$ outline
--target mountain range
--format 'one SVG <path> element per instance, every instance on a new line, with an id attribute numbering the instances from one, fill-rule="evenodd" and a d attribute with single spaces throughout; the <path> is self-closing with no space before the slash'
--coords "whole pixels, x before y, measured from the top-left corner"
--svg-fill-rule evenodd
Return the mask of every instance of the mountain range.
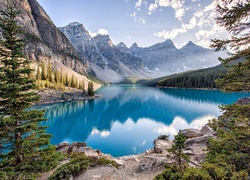
<path id="1" fill-rule="evenodd" d="M 120 82 L 125 78 L 134 78 L 138 79 L 149 78 L 153 78 L 184 71 L 209 67 L 219 64 L 218 57 L 222 55 L 211 50 L 202 47 L 190 42 L 178 50 L 170 39 L 149 47 L 140 47 L 135 43 L 129 48 L 122 42 L 115 46 L 108 35 L 98 35 L 92 38 L 90 34 L 85 28 L 84 25 L 76 22 L 71 23 L 64 27 L 57 28 L 44 10 L 36 0 L 13 0 L 8 2 L 20 12 L 20 17 L 18 21 L 25 31 L 24 38 L 28 41 L 25 49 L 25 53 L 27 57 L 37 63 L 43 61 L 52 63 L 54 69 L 61 68 L 71 74 L 78 73 L 79 80 L 83 78 L 89 81 L 86 76 L 93 76 L 103 81 L 114 83 Z M 0 10 L 4 10 L 7 0 L 0 0 Z"/>
<path id="2" fill-rule="evenodd" d="M 154 78 L 175 73 L 191 70 L 211 67 L 219 64 L 218 57 L 221 56 L 225 56 L 225 53 L 218 53 L 212 50 L 197 45 L 190 41 L 183 47 L 179 49 L 176 48 L 172 40 L 167 40 L 149 47 L 140 47 L 135 43 L 129 48 L 122 42 L 116 45 L 115 46 L 109 36 L 110 35 L 98 35 L 92 38 L 90 34 L 85 28 L 84 25 L 77 22 L 74 22 L 64 27 L 59 27 L 60 31 L 63 32 L 76 49 L 82 56 L 86 56 L 88 60 L 88 69 L 93 72 L 98 79 L 109 82 L 118 82 L 125 78 L 129 78 L 129 77 L 142 79 L 145 78 Z"/>

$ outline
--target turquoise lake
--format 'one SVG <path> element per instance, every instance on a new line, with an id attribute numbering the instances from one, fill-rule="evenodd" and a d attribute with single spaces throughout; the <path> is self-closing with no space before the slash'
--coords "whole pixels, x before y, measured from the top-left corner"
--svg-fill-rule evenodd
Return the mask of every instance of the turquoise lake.
<path id="1" fill-rule="evenodd" d="M 159 135 L 166 134 L 173 138 L 177 133 L 179 129 L 194 128 L 201 128 L 209 119 L 216 118 L 222 114 L 218 106 L 222 104 L 230 104 L 242 97 L 249 96 L 250 94 L 238 93 L 227 94 L 216 90 L 202 90 L 157 88 L 151 87 L 146 87 L 138 85 L 113 85 L 100 88 L 97 93 L 104 96 L 98 99 L 87 101 L 79 101 L 42 106 L 46 109 L 45 117 L 49 119 L 41 124 L 49 126 L 47 132 L 53 135 L 51 142 L 53 144 L 58 144 L 62 142 L 85 142 L 94 149 L 99 149 L 104 153 L 110 154 L 115 157 L 133 154 L 143 153 L 148 149 L 153 148 L 153 142 Z"/>

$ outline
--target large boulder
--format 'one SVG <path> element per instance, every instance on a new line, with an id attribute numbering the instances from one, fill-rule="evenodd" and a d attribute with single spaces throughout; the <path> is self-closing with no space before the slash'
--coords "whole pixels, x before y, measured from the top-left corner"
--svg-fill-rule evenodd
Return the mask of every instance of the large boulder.
<path id="1" fill-rule="evenodd" d="M 165 151 L 167 149 L 171 148 L 173 143 L 171 140 L 167 139 L 166 140 L 160 139 L 156 139 L 154 142 L 154 152 L 157 153 L 161 153 Z"/>
<path id="2" fill-rule="evenodd" d="M 64 142 L 62 143 L 61 143 L 55 146 L 56 150 L 56 151 L 60 152 L 64 152 L 65 153 L 66 152 L 67 153 L 69 149 L 69 145 L 70 147 L 69 143 L 65 142 Z"/>
<path id="3" fill-rule="evenodd" d="M 187 139 L 190 138 L 201 137 L 203 135 L 200 130 L 196 129 L 189 128 L 191 129 L 185 129 L 180 132 L 184 135 L 182 136 L 186 137 Z"/>

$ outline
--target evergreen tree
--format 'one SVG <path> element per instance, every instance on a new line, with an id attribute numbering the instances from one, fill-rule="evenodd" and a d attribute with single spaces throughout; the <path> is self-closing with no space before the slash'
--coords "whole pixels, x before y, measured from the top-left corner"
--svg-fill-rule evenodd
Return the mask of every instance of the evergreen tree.
<path id="1" fill-rule="evenodd" d="M 54 78 L 53 80 L 53 74 L 52 67 L 50 62 L 48 62 L 47 69 L 47 78 L 52 84 L 53 82 Z"/>
<path id="2" fill-rule="evenodd" d="M 71 86 L 72 88 L 76 88 L 77 87 L 76 84 L 76 79 L 74 75 L 72 74 L 70 82 L 71 82 Z"/>
<path id="3" fill-rule="evenodd" d="M 61 80 L 61 78 L 60 71 L 56 70 L 55 69 L 54 78 L 55 82 L 58 84 L 60 84 Z"/>
<path id="4" fill-rule="evenodd" d="M 240 101 L 234 104 L 221 107 L 223 114 L 218 120 L 214 119 L 210 124 L 216 132 L 218 138 L 210 139 L 208 149 L 209 151 L 207 155 L 206 160 L 203 166 L 209 173 L 213 179 L 248 179 L 250 174 L 250 124 L 249 126 L 250 118 L 250 101 L 244 98 L 243 102 Z M 240 91 L 242 90 L 249 91 L 250 89 L 250 23 L 248 22 L 250 13 L 250 2 L 248 1 L 235 3 L 231 0 L 229 1 L 225 1 L 217 7 L 217 11 L 220 15 L 217 19 L 217 23 L 221 26 L 225 27 L 233 36 L 229 39 L 223 40 L 214 39 L 212 46 L 218 50 L 228 47 L 234 51 L 228 59 L 220 59 L 223 64 L 228 64 L 234 67 L 222 78 L 216 83 L 223 91 Z"/>
<path id="5" fill-rule="evenodd" d="M 239 175 L 247 177 L 250 173 L 250 128 L 249 124 L 250 120 L 250 103 L 246 104 L 237 104 L 222 106 L 223 114 L 218 120 L 214 119 L 210 124 L 216 132 L 218 138 L 210 139 L 208 148 L 209 152 L 206 158 L 206 161 L 203 165 L 214 179 L 229 179 L 233 176 L 239 176 Z M 243 177 L 238 179 L 244 179 Z"/>
<path id="6" fill-rule="evenodd" d="M 39 125 L 40 121 L 44 121 L 44 111 L 27 109 L 30 108 L 31 104 L 38 100 L 39 96 L 34 91 L 36 88 L 34 79 L 28 79 L 29 75 L 32 71 L 29 67 L 30 61 L 25 58 L 22 52 L 24 47 L 24 40 L 19 37 L 23 32 L 21 28 L 17 23 L 16 19 L 19 13 L 12 7 L 6 6 L 5 10 L 0 12 L 0 26 L 2 30 L 3 37 L 0 41 L 0 124 L 0 176 L 6 177 L 6 176 L 10 179 L 23 179 L 29 179 L 32 172 L 46 171 L 56 166 L 58 159 L 54 147 L 49 144 L 51 135 L 45 133 L 45 127 Z M 8 174 L 11 170 L 13 173 Z"/>
<path id="7" fill-rule="evenodd" d="M 94 96 L 95 92 L 94 91 L 93 82 L 88 82 L 88 95 L 90 96 Z"/>
<path id="8" fill-rule="evenodd" d="M 38 65 L 37 70 L 36 76 L 37 82 L 37 87 L 39 91 L 41 88 L 41 75 L 40 68 Z M 31 78 L 30 77 L 30 79 L 31 79 Z"/>
<path id="9" fill-rule="evenodd" d="M 82 85 L 83 94 L 85 94 L 85 83 L 83 78 Z"/>
<path id="10" fill-rule="evenodd" d="M 169 149 L 167 150 L 171 153 L 174 154 L 174 158 L 176 159 L 178 167 L 178 169 L 182 171 L 183 169 L 183 164 L 182 162 L 183 160 L 187 162 L 189 161 L 189 157 L 183 153 L 183 149 L 185 148 L 185 143 L 186 139 L 183 135 L 180 129 L 179 132 L 176 136 L 175 136 L 172 147 Z"/>
<path id="11" fill-rule="evenodd" d="M 71 82 L 70 81 L 68 75 L 69 74 L 66 74 L 65 83 L 66 86 L 69 87 L 70 87 Z"/>
<path id="12" fill-rule="evenodd" d="M 60 82 L 63 86 L 64 84 L 64 79 L 62 69 L 61 67 L 60 72 Z"/>
<path id="13" fill-rule="evenodd" d="M 41 67 L 41 76 L 42 80 L 46 80 L 47 76 L 46 75 L 45 68 L 45 64 L 46 63 L 42 62 Z"/>
<path id="14" fill-rule="evenodd" d="M 211 47 L 216 49 L 216 51 L 223 50 L 227 48 L 231 49 L 234 53 L 231 53 L 229 58 L 224 59 L 220 58 L 220 60 L 223 64 L 234 67 L 221 79 L 217 81 L 217 85 L 223 90 L 229 91 L 233 91 L 250 90 L 250 25 L 249 21 L 250 11 L 250 1 L 240 1 L 236 2 L 232 0 L 222 1 L 222 4 L 217 5 L 217 11 L 219 15 L 217 19 L 218 25 L 224 27 L 228 32 L 232 34 L 231 38 L 222 40 L 216 39 L 212 40 L 212 44 Z"/>

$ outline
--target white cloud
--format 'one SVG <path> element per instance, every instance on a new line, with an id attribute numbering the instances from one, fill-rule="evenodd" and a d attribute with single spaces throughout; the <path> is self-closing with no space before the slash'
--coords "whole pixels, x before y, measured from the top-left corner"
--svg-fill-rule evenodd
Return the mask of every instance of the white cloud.
<path id="1" fill-rule="evenodd" d="M 175 17 L 180 20 L 182 19 L 180 18 L 184 15 L 185 11 L 184 6 L 184 1 L 182 0 L 155 0 L 155 2 L 149 5 L 148 11 L 148 15 L 149 13 L 150 15 L 159 7 L 170 7 L 174 9 L 175 11 Z"/>
<path id="2" fill-rule="evenodd" d="M 184 1 L 178 0 L 172 0 L 170 4 L 170 5 L 173 9 L 178 10 L 180 8 L 182 8 L 184 3 L 182 2 Z"/>
<path id="3" fill-rule="evenodd" d="M 208 123 L 208 121 L 216 117 L 212 116 L 213 115 L 207 115 L 202 117 L 201 117 L 194 120 L 190 123 L 187 122 L 187 120 L 179 116 L 176 116 L 173 121 L 169 126 L 165 126 L 161 128 L 155 129 L 154 132 L 161 135 L 164 134 L 169 135 L 171 139 L 177 134 L 180 129 L 182 130 L 185 129 L 193 128 L 197 129 L 201 129 L 204 125 Z"/>
<path id="4" fill-rule="evenodd" d="M 96 32 L 91 32 L 91 29 L 89 32 L 90 36 L 93 37 L 94 37 L 99 34 L 104 35 L 108 35 L 108 33 L 109 35 L 108 30 L 104 29 L 100 29 Z"/>
<path id="5" fill-rule="evenodd" d="M 162 30 L 164 31 L 154 33 L 155 36 L 159 37 L 163 37 L 165 39 L 172 39 L 176 38 L 179 34 L 186 33 L 187 31 L 192 29 L 195 28 L 196 24 L 196 19 L 194 15 L 189 21 L 189 24 L 185 24 L 183 23 L 181 28 L 176 28 L 169 31 L 165 30 Z"/>
<path id="6" fill-rule="evenodd" d="M 142 18 L 137 16 L 136 13 L 137 12 L 133 12 L 133 13 L 129 15 L 134 19 L 135 23 L 142 23 L 143 24 L 147 22 Z"/>
<path id="7" fill-rule="evenodd" d="M 105 130 L 100 133 L 101 137 L 105 138 L 109 136 L 110 134 L 110 132 Z"/>
<path id="8" fill-rule="evenodd" d="M 205 6 L 197 6 L 198 2 L 199 1 L 195 1 L 196 7 L 184 7 L 184 1 L 176 0 L 161 0 L 161 6 L 167 6 L 172 7 L 175 11 L 175 17 L 181 21 L 181 26 L 177 27 L 173 29 L 167 30 L 166 29 L 159 32 L 153 34 L 158 37 L 162 37 L 166 39 L 172 39 L 177 47 L 181 47 L 184 41 L 188 41 L 190 40 L 199 45 L 205 47 L 210 47 L 211 39 L 216 38 L 228 38 L 230 33 L 227 33 L 223 27 L 217 25 L 216 22 L 217 12 L 216 10 L 217 0 L 212 1 L 209 5 Z M 192 13 L 193 17 L 187 21 L 183 21 L 183 17 L 186 12 L 188 13 Z M 160 0 L 155 0 L 156 4 L 160 7 Z M 185 33 L 185 36 L 181 36 L 181 35 Z"/>
<path id="9" fill-rule="evenodd" d="M 170 0 L 156 0 L 156 1 L 159 5 L 160 6 L 165 7 L 170 6 Z"/>
<path id="10" fill-rule="evenodd" d="M 126 35 L 127 39 L 131 39 L 131 36 L 128 35 L 127 37 Z"/>
<path id="11" fill-rule="evenodd" d="M 140 8 L 142 4 L 142 0 L 138 0 L 135 5 L 135 8 Z"/>
<path id="12" fill-rule="evenodd" d="M 98 129 L 94 128 L 91 133 L 91 135 L 100 134 L 101 137 L 104 138 L 108 137 L 110 134 L 110 132 L 106 130 L 100 132 Z"/>
<path id="13" fill-rule="evenodd" d="M 179 29 L 173 29 L 170 31 L 168 31 L 164 30 L 160 32 L 154 33 L 155 36 L 159 37 L 163 37 L 165 39 L 173 39 L 178 35 L 181 33 L 185 33 L 186 31 L 186 30 L 181 28 Z"/>
<path id="14" fill-rule="evenodd" d="M 108 30 L 104 29 L 99 29 L 98 32 L 98 34 L 104 35 L 108 35 L 108 33 L 109 35 Z"/>
<path id="15" fill-rule="evenodd" d="M 156 10 L 158 6 L 155 2 L 154 4 L 150 4 L 149 8 L 147 9 L 149 10 L 148 14 L 152 14 L 152 12 Z"/>
<path id="16" fill-rule="evenodd" d="M 95 128 L 94 128 L 91 133 L 91 135 L 98 134 L 99 134 L 99 130 Z"/>
<path id="17" fill-rule="evenodd" d="M 180 20 L 181 20 L 181 19 L 183 16 L 185 12 L 184 8 L 183 8 L 176 10 L 175 15 L 176 18 Z"/>
<path id="18" fill-rule="evenodd" d="M 187 30 L 191 30 L 191 29 L 195 28 L 196 24 L 196 19 L 194 15 L 189 21 L 189 24 L 182 24 L 183 29 Z"/>

